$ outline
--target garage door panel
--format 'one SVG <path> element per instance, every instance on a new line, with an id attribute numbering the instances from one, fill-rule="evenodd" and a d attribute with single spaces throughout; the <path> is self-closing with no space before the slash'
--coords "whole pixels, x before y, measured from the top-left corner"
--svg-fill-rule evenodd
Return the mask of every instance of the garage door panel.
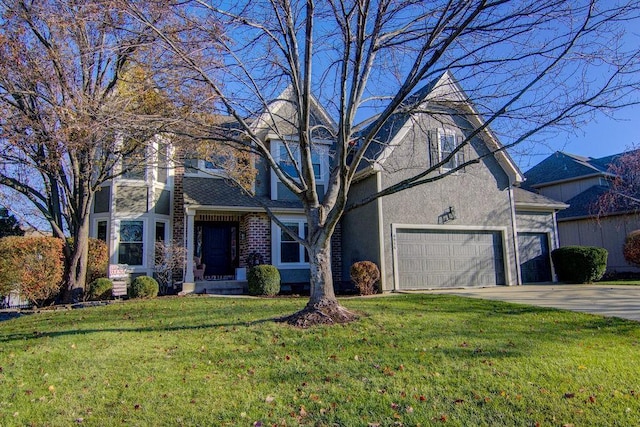
<path id="1" fill-rule="evenodd" d="M 418 289 L 492 286 L 505 283 L 504 265 L 502 249 L 502 237 L 499 231 L 448 231 L 415 229 L 417 230 L 397 230 L 396 235 L 399 285 L 399 289 Z"/>

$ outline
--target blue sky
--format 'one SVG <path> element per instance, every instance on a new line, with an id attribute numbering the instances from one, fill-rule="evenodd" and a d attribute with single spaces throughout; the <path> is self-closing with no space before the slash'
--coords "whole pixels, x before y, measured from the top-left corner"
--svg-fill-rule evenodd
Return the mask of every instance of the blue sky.
<path id="1" fill-rule="evenodd" d="M 563 151 L 573 154 L 596 158 L 602 157 L 622 152 L 640 143 L 640 105 L 623 108 L 608 115 L 599 113 L 585 126 L 572 130 L 567 130 L 548 139 L 546 144 L 536 146 L 530 153 L 523 155 L 513 155 L 514 159 L 522 170 L 526 171 L 555 151 Z"/>

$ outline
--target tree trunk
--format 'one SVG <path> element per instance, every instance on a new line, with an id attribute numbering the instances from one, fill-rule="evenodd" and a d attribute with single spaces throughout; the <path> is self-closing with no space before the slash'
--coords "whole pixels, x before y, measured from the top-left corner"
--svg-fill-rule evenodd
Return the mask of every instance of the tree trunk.
<path id="1" fill-rule="evenodd" d="M 62 299 L 66 303 L 72 303 L 81 301 L 85 290 L 87 269 L 88 253 L 89 225 L 89 218 L 88 214 L 78 226 L 76 232 L 73 237 L 73 241 L 69 266 L 66 272 L 67 277 L 65 278 L 66 288 Z"/>
<path id="2" fill-rule="evenodd" d="M 357 316 L 340 305 L 335 295 L 332 276 L 330 236 L 326 236 L 309 250 L 310 277 L 310 298 L 305 308 L 298 312 L 286 317 L 281 320 L 295 326 L 303 328 L 321 324 L 327 324 L 346 323 L 355 320 Z"/>

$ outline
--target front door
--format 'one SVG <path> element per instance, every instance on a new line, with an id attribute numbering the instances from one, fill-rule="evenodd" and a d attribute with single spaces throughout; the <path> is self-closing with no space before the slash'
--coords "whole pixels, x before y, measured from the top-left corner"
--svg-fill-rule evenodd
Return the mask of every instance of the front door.
<path id="1" fill-rule="evenodd" d="M 199 250 L 202 261 L 206 266 L 204 276 L 226 276 L 233 275 L 238 264 L 238 249 L 237 240 L 238 224 L 227 222 L 207 222 L 205 223 L 196 224 L 196 246 Z M 198 235 L 201 231 L 201 237 Z"/>

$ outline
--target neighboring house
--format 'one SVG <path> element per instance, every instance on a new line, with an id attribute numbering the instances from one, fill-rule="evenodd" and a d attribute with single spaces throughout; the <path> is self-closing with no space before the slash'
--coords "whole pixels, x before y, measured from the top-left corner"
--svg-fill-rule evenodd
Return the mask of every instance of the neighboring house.
<path id="1" fill-rule="evenodd" d="M 373 260 L 381 269 L 383 290 L 509 285 L 532 281 L 550 281 L 553 277 L 549 254 L 557 245 L 555 212 L 567 206 L 518 188 L 524 177 L 492 133 L 485 128 L 443 169 L 496 151 L 462 170 L 437 181 L 379 199 L 345 214 L 332 239 L 332 260 L 335 283 L 349 282 L 349 267 L 354 261 Z M 230 184 L 214 163 L 188 158 L 181 164 L 169 165 L 167 149 L 156 145 L 147 155 L 155 159 L 136 172 L 113 180 L 98 193 L 92 216 L 92 236 L 104 239 L 109 243 L 112 264 L 126 264 L 131 275 L 153 274 L 152 256 L 154 241 L 172 239 L 187 248 L 183 290 L 197 292 L 221 292 L 242 290 L 249 255 L 255 253 L 279 269 L 284 287 L 295 290 L 309 281 L 309 266 L 304 249 L 271 221 L 265 212 L 265 205 L 302 238 L 306 233 L 306 222 L 301 203 L 280 183 L 275 174 L 262 160 L 256 160 L 255 197 Z M 350 200 L 355 202 L 438 162 L 459 142 L 483 124 L 450 72 L 418 91 L 411 101 L 425 107 L 413 115 L 396 114 L 380 132 L 366 157 L 371 160 L 361 168 L 350 192 Z M 283 159 L 283 167 L 287 168 L 281 136 L 295 143 L 295 129 L 286 129 L 295 113 L 291 93 L 286 91 L 253 124 L 255 132 L 264 139 L 276 159 Z M 314 141 L 313 163 L 320 196 L 327 184 L 332 141 L 329 132 L 318 132 Z M 335 125 L 322 106 L 313 102 L 313 118 L 316 128 L 334 130 Z M 203 273 L 197 265 L 205 264 Z"/>
<path id="2" fill-rule="evenodd" d="M 564 202 L 570 206 L 557 214 L 558 229 L 560 246 L 579 245 L 603 247 L 609 251 L 607 273 L 626 272 L 640 272 L 638 268 L 627 263 L 623 255 L 623 247 L 626 236 L 632 231 L 640 229 L 640 219 L 636 212 L 622 206 L 615 211 L 596 217 L 596 205 L 600 197 L 608 191 L 612 175 L 610 167 L 624 153 L 598 158 L 585 157 L 562 152 L 557 152 L 548 157 L 525 173 L 526 180 L 524 187 L 545 196 Z"/>

